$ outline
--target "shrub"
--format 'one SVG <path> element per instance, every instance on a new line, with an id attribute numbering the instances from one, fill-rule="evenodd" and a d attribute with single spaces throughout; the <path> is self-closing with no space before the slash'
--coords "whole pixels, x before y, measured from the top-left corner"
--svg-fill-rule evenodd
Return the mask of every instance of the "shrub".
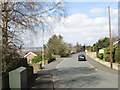
<path id="1" fill-rule="evenodd" d="M 114 58 L 115 62 L 120 63 L 120 59 L 119 52 L 120 54 L 119 47 L 116 47 L 115 49 L 115 53 Z"/>
<path id="2" fill-rule="evenodd" d="M 90 48 L 90 52 L 95 52 L 95 46 L 91 46 Z"/>
<path id="3" fill-rule="evenodd" d="M 105 61 L 110 62 L 110 54 L 105 54 L 105 58 L 104 56 Z"/>
<path id="4" fill-rule="evenodd" d="M 9 59 L 10 60 L 9 65 L 8 63 L 5 67 L 5 63 L 3 66 L 2 64 L 2 72 L 9 72 L 17 68 L 22 67 L 20 66 L 27 67 L 28 66 L 27 61 L 26 59 L 22 58 L 7 58 L 7 61 Z M 4 65 L 4 69 L 3 67 Z"/>
<path id="5" fill-rule="evenodd" d="M 42 61 L 42 54 L 40 54 L 38 55 L 32 59 L 32 63 L 37 63 L 41 61 Z"/>
<path id="6" fill-rule="evenodd" d="M 104 51 L 104 53 L 99 53 L 99 50 L 97 53 L 97 57 L 103 60 L 104 60 L 104 56 L 105 50 L 107 48 L 102 48 Z"/>
<path id="7" fill-rule="evenodd" d="M 109 62 L 110 60 L 110 50 L 108 46 L 106 49 L 105 47 L 104 57 L 105 61 Z"/>
<path id="8" fill-rule="evenodd" d="M 99 53 L 97 55 L 98 58 L 103 59 L 103 54 Z"/>
<path id="9" fill-rule="evenodd" d="M 105 55 L 105 61 L 111 62 L 110 61 L 110 48 L 108 46 L 105 50 L 104 57 Z M 113 60 L 113 62 L 116 62 L 115 58 L 116 56 L 115 57 L 116 52 L 115 51 L 116 47 L 113 46 L 112 51 L 113 58 L 112 56 Z"/>

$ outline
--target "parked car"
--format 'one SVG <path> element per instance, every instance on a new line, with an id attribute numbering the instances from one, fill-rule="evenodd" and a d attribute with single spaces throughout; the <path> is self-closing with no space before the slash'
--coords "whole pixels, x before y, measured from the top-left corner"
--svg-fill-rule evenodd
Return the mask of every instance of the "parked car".
<path id="1" fill-rule="evenodd" d="M 78 61 L 86 61 L 86 58 L 84 54 L 79 54 L 78 57 Z"/>

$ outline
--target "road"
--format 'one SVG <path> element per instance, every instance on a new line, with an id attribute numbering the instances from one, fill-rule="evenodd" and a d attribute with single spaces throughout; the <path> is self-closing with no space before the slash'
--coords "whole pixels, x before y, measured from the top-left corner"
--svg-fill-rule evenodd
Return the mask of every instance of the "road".
<path id="1" fill-rule="evenodd" d="M 78 54 L 75 54 L 70 57 L 63 60 L 57 65 L 56 69 L 53 74 L 54 76 L 54 88 L 118 88 L 118 76 L 112 73 L 109 73 L 109 72 L 98 69 L 96 69 L 89 61 L 91 60 L 83 61 L 78 61 L 77 56 L 78 58 Z M 89 59 L 91 58 L 86 58 Z M 99 67 L 100 69 L 100 66 Z"/>

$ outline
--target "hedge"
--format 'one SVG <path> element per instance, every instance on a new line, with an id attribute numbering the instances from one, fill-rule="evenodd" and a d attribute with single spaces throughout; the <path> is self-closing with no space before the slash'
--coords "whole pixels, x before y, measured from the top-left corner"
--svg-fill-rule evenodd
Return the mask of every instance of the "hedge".
<path id="1" fill-rule="evenodd" d="M 115 54 L 114 57 L 115 55 L 114 59 L 116 63 L 117 61 L 120 65 L 120 48 L 118 46 L 115 50 Z"/>
<path id="2" fill-rule="evenodd" d="M 110 62 L 110 48 L 108 46 L 107 48 L 103 48 L 104 50 L 104 54 L 99 54 L 101 53 L 97 52 L 97 57 L 104 60 L 108 62 Z M 120 52 L 118 47 L 114 46 L 113 45 L 112 52 L 113 57 L 111 58 L 113 58 L 113 62 L 116 63 L 120 63 L 120 58 L 119 54 Z"/>

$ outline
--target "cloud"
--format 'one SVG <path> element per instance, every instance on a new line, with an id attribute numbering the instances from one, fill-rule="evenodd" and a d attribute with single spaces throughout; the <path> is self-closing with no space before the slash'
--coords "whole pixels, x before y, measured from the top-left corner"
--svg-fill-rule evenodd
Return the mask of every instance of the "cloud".
<path id="1" fill-rule="evenodd" d="M 59 33 L 63 36 L 65 41 L 73 44 L 77 44 L 75 43 L 78 42 L 82 44 L 92 45 L 93 44 L 96 42 L 97 42 L 97 40 L 103 37 L 108 37 L 109 35 L 108 19 L 108 17 L 95 17 L 93 18 L 92 16 L 92 18 L 88 15 L 80 13 L 78 14 L 74 14 L 65 19 L 66 20 L 66 24 L 61 26 L 56 26 L 55 30 L 54 31 L 59 34 Z M 117 17 L 111 20 L 113 24 L 112 25 L 112 32 L 113 30 L 116 34 L 117 32 L 116 28 L 118 23 L 117 21 Z"/>
<path id="2" fill-rule="evenodd" d="M 111 16 L 115 16 L 118 17 L 118 9 L 115 9 L 111 8 Z"/>
<path id="3" fill-rule="evenodd" d="M 94 8 L 90 10 L 90 14 L 96 16 L 100 16 L 106 14 L 108 14 L 108 8 L 105 9 L 101 8 Z M 111 17 L 115 17 L 118 16 L 118 9 L 110 8 L 110 11 Z"/>
<path id="4" fill-rule="evenodd" d="M 104 10 L 105 9 L 99 8 L 93 8 L 95 9 L 91 9 L 90 12 L 92 15 L 99 15 L 103 14 Z"/>
<path id="5" fill-rule="evenodd" d="M 96 25 L 104 25 L 108 23 L 108 18 L 104 17 L 97 17 L 99 18 L 94 18 L 93 20 L 93 24 Z"/>
<path id="6" fill-rule="evenodd" d="M 62 18 L 62 22 L 65 21 L 65 24 L 56 24 L 56 27 L 51 32 L 55 34 L 59 35 L 59 34 L 63 36 L 65 42 L 71 43 L 71 44 L 75 45 L 77 41 L 78 42 L 81 43 L 83 46 L 83 44 L 92 45 L 100 39 L 100 38 L 109 36 L 109 29 L 108 22 L 108 18 L 107 16 L 103 16 L 103 15 L 95 17 L 91 17 L 91 14 L 77 13 L 71 15 L 66 18 Z M 41 37 L 42 35 L 40 30 L 38 33 L 38 35 L 33 35 L 32 33 L 32 37 L 29 34 L 31 33 L 26 33 L 28 34 L 24 36 L 27 38 L 23 38 L 27 43 L 29 39 L 30 41 L 31 39 L 32 38 L 33 40 L 31 42 L 33 41 L 33 45 L 36 46 L 41 46 L 42 44 L 42 37 Z M 111 17 L 115 17 L 111 19 L 112 30 L 115 34 L 118 33 L 118 25 L 117 10 L 115 9 L 111 9 Z M 99 8 L 96 8 L 89 11 L 93 14 L 94 13 L 95 15 L 99 14 L 99 15 L 104 13 L 104 10 Z M 44 43 L 46 44 L 48 40 L 51 36 L 49 33 L 45 32 L 45 34 Z M 50 21 L 52 21 L 52 19 L 50 18 L 47 19 Z M 106 12 L 107 14 L 107 10 L 106 8 Z M 28 42 L 27 44 L 29 44 Z"/>

